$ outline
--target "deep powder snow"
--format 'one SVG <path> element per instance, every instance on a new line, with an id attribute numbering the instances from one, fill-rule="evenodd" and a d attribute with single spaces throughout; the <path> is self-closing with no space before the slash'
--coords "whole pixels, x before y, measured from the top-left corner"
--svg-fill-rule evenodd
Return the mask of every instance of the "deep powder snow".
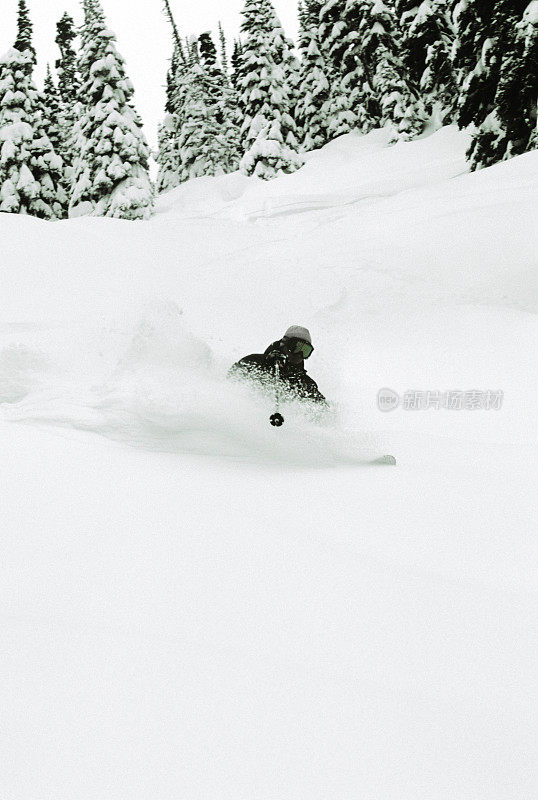
<path id="1" fill-rule="evenodd" d="M 1 214 L 0 323 L 0 629 L 2 722 L 0 788 L 1 798 L 72 800 L 240 800 L 527 800 L 535 796 L 537 582 L 534 536 L 535 318 L 537 152 L 467 175 L 465 134 L 447 128 L 414 142 L 388 147 L 385 133 L 343 137 L 310 156 L 302 171 L 267 183 L 237 175 L 193 180 L 160 199 L 155 218 L 141 224 L 94 218 L 52 223 Z M 282 430 L 269 426 L 272 402 L 224 379 L 236 358 L 264 349 L 292 323 L 310 328 L 316 349 L 307 369 L 334 406 L 321 420 L 290 406 Z M 397 391 L 502 390 L 503 406 L 496 410 L 377 410 L 376 397 L 382 386 Z M 371 466 L 370 460 L 388 451 L 399 457 L 397 468 Z"/>

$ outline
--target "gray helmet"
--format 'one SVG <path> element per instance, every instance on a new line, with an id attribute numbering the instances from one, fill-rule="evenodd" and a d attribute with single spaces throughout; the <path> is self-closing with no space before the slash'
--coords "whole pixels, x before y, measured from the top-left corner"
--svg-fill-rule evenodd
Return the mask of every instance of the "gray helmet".
<path id="1" fill-rule="evenodd" d="M 312 344 L 312 341 L 310 333 L 306 328 L 299 326 L 290 326 L 287 330 L 283 338 L 295 338 Z"/>

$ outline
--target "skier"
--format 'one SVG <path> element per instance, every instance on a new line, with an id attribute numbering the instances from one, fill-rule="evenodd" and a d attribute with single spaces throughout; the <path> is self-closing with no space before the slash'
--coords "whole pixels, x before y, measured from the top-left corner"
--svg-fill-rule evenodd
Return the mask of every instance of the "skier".
<path id="1" fill-rule="evenodd" d="M 281 340 L 274 341 L 263 354 L 253 354 L 245 357 L 232 366 L 228 374 L 230 378 L 244 378 L 253 380 L 268 390 L 281 392 L 289 397 L 312 401 L 328 408 L 328 404 L 315 382 L 306 372 L 303 362 L 310 357 L 314 349 L 309 331 L 302 326 L 290 326 Z"/>

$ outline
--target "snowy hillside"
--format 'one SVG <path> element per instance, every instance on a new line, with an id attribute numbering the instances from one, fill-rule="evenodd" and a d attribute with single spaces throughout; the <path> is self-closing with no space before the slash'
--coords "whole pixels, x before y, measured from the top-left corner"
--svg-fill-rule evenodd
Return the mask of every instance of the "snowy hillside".
<path id="1" fill-rule="evenodd" d="M 347 135 L 312 154 L 303 170 L 267 183 L 238 174 L 192 181 L 162 197 L 152 221 L 135 223 L 94 218 L 48 223 L 17 215 L 0 215 L 0 444 L 0 538 L 1 800 L 530 800 L 535 797 L 537 565 L 535 537 L 535 346 L 538 153 L 531 153 L 468 175 L 465 134 L 446 127 L 434 135 L 387 148 L 387 134 Z M 329 418 L 315 422 L 289 407 L 281 430 L 269 426 L 272 404 L 225 380 L 227 368 L 243 354 L 262 351 L 292 323 L 309 327 L 316 347 L 307 369 L 334 406 Z M 378 411 L 377 392 L 384 388 L 405 392 L 492 392 L 503 400 L 500 408 Z M 389 451 L 398 457 L 398 467 L 371 466 L 371 460 Z"/>

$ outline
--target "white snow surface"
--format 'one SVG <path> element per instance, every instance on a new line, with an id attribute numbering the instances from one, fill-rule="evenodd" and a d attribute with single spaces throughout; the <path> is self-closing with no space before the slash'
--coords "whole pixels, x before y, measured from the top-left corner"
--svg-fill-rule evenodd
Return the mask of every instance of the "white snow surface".
<path id="1" fill-rule="evenodd" d="M 537 569 L 535 530 L 535 283 L 537 255 L 536 196 L 538 153 L 530 153 L 474 174 L 466 174 L 466 135 L 448 128 L 410 143 L 387 147 L 387 134 L 349 135 L 310 155 L 303 170 L 268 183 L 238 175 L 193 180 L 161 198 L 153 220 L 138 223 L 90 218 L 51 223 L 14 215 L 0 215 L 0 527 L 0 797 L 5 800 L 529 800 L 536 797 Z M 261 351 L 293 324 L 309 327 L 316 348 L 307 368 L 334 406 L 322 422 L 289 407 L 281 430 L 268 425 L 273 404 L 224 379 L 231 362 L 248 353 Z M 504 406 L 496 411 L 377 411 L 376 395 L 381 386 L 398 390 L 503 390 Z M 369 460 L 389 451 L 398 457 L 398 467 L 372 466 Z"/>

